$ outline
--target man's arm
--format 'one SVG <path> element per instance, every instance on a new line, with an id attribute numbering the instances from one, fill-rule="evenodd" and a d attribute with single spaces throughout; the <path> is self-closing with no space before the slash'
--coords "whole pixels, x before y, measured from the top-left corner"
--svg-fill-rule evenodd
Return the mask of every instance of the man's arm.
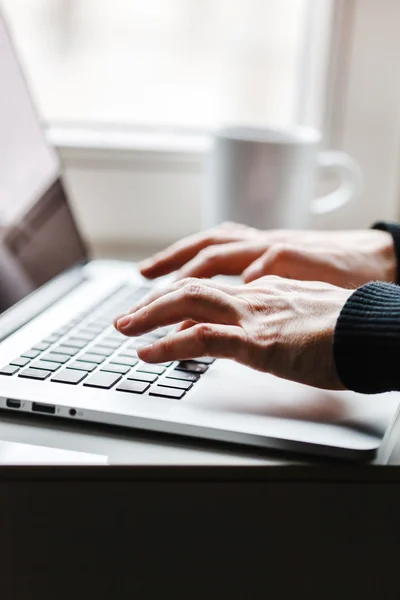
<path id="1" fill-rule="evenodd" d="M 339 377 L 345 387 L 358 392 L 369 394 L 390 391 L 400 390 L 400 287 L 396 285 L 378 282 L 374 282 L 365 285 L 355 291 L 347 300 L 340 314 L 336 325 L 333 344 L 335 365 Z"/>
<path id="2" fill-rule="evenodd" d="M 352 294 L 345 304 L 339 316 L 335 330 L 334 341 L 334 360 L 339 377 L 346 388 L 359 392 L 368 394 L 390 391 L 400 390 L 400 286 L 373 281 L 361 287 Z M 377 222 L 372 228 L 387 232 L 392 236 L 397 265 L 397 274 L 396 281 L 400 283 L 400 225 L 388 222 Z"/>

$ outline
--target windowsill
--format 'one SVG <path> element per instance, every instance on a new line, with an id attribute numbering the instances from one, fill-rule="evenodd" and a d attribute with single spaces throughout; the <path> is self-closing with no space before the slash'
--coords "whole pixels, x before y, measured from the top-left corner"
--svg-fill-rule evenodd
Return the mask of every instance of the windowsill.
<path id="1" fill-rule="evenodd" d="M 52 123 L 47 128 L 47 136 L 50 142 L 64 155 L 77 157 L 102 156 L 129 153 L 136 153 L 141 154 L 146 153 L 170 155 L 175 156 L 179 155 L 191 159 L 198 157 L 203 157 L 209 152 L 211 145 L 211 133 L 201 130 L 195 131 L 187 130 L 122 126 L 112 126 L 66 123 Z"/>
<path id="2" fill-rule="evenodd" d="M 199 230 L 202 222 L 202 209 L 206 176 L 206 160 L 211 147 L 211 136 L 203 131 L 187 131 L 123 127 L 92 126 L 54 123 L 47 130 L 48 139 L 60 154 L 65 180 L 73 208 L 83 233 L 96 255 L 123 255 L 127 257 L 141 253 L 145 256 L 153 249 L 160 248 L 179 238 Z"/>

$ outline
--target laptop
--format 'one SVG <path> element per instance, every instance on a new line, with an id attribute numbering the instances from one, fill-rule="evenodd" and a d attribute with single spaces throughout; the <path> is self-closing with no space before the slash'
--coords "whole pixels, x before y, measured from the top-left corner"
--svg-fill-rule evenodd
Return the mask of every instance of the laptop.
<path id="1" fill-rule="evenodd" d="M 6 26 L 0 19 L 0 213 L 0 409 L 19 415 L 31 414 L 76 422 L 88 422 L 230 442 L 258 447 L 295 451 L 351 460 L 373 460 L 395 416 L 399 399 L 397 393 L 371 397 L 346 392 L 325 392 L 257 372 L 228 360 L 205 358 L 188 361 L 148 365 L 139 360 L 136 350 L 144 338 L 126 338 L 114 329 L 112 321 L 151 290 L 151 285 L 141 277 L 135 264 L 121 261 L 90 260 L 64 187 L 57 154 L 47 141 L 34 108 Z M 168 333 L 168 327 L 143 337 L 158 338 Z"/>

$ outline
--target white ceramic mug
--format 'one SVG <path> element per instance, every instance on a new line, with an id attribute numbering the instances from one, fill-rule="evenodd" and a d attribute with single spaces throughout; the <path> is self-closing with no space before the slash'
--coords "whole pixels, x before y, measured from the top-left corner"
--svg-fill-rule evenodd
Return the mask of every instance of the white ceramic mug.
<path id="1" fill-rule="evenodd" d="M 340 151 L 319 151 L 320 133 L 312 128 L 298 126 L 285 130 L 263 129 L 243 127 L 221 129 L 215 133 L 209 172 L 209 183 L 204 211 L 204 227 L 210 227 L 227 220 L 242 223 L 262 229 L 289 228 L 303 228 L 307 226 L 311 215 L 320 215 L 334 212 L 358 196 L 362 186 L 362 178 L 360 168 L 350 156 Z M 318 198 L 314 197 L 318 171 L 322 169 L 331 171 L 339 176 L 340 184 L 333 192 Z"/>

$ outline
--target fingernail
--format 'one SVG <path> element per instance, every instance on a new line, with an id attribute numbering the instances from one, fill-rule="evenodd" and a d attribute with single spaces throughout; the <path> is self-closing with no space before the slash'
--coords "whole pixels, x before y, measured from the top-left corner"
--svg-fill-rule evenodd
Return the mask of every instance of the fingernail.
<path id="1" fill-rule="evenodd" d="M 129 325 L 131 321 L 131 317 L 129 316 L 124 316 L 117 321 L 117 328 L 119 329 L 123 329 Z"/>

